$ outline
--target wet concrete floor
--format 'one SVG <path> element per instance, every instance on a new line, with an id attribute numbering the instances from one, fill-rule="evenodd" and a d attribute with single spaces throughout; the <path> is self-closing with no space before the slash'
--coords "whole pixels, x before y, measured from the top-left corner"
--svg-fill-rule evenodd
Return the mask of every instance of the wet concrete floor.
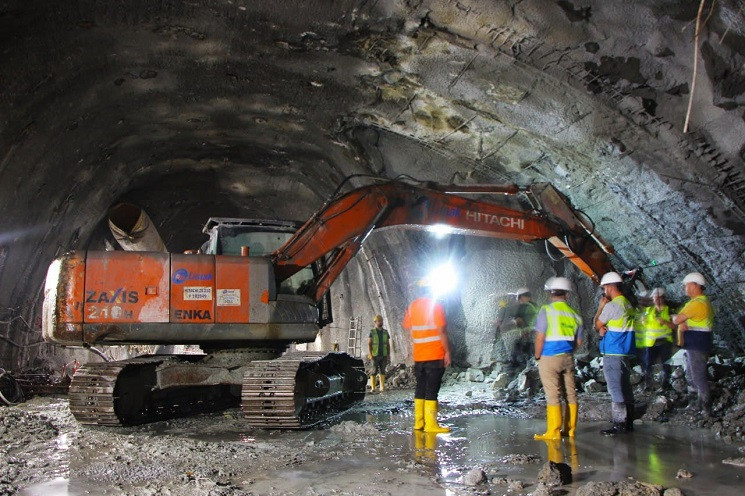
<path id="1" fill-rule="evenodd" d="M 507 486 L 494 481 L 506 479 L 523 481 L 525 494 L 535 490 L 538 472 L 546 460 L 563 461 L 573 467 L 574 483 L 565 487 L 570 493 L 590 481 L 618 481 L 630 478 L 663 486 L 680 488 L 686 494 L 742 495 L 745 468 L 723 464 L 722 459 L 743 457 L 735 445 L 724 444 L 707 431 L 657 423 L 638 424 L 632 434 L 607 438 L 598 432 L 608 424 L 601 422 L 580 423 L 575 442 L 567 440 L 551 444 L 532 440 L 533 433 L 545 431 L 545 421 L 513 417 L 514 412 L 494 404 L 480 403 L 478 407 L 443 407 L 443 422 L 452 428 L 450 435 L 434 435 L 412 432 L 411 391 L 394 391 L 380 395 L 372 395 L 362 404 L 319 429 L 307 431 L 260 431 L 241 428 L 240 423 L 222 423 L 220 414 L 197 421 L 161 423 L 129 429 L 133 432 L 173 436 L 210 442 L 253 443 L 277 445 L 298 453 L 298 463 L 252 474 L 250 494 L 444 494 L 464 494 L 470 491 L 462 483 L 462 477 L 473 467 L 481 467 L 488 474 L 490 494 L 507 494 Z M 28 487 L 20 495 L 92 494 L 90 481 L 77 480 L 71 476 Z M 341 429 L 347 421 L 375 427 L 379 433 L 348 436 Z M 694 477 L 676 479 L 679 469 L 689 470 Z"/>

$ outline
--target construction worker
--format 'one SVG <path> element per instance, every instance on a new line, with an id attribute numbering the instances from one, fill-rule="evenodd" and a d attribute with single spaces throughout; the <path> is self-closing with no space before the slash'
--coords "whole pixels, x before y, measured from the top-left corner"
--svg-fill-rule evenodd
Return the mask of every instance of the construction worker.
<path id="1" fill-rule="evenodd" d="M 390 336 L 388 330 L 383 328 L 383 317 L 380 315 L 376 315 L 373 320 L 375 327 L 369 332 L 368 347 L 368 357 L 372 362 L 373 370 L 370 378 L 371 384 L 371 390 L 374 391 L 376 384 L 376 375 L 377 375 L 379 386 L 381 392 L 385 391 L 385 379 L 386 371 L 390 358 Z"/>
<path id="2" fill-rule="evenodd" d="M 548 293 L 549 302 L 540 308 L 535 324 L 534 358 L 538 361 L 539 373 L 546 397 L 547 431 L 543 434 L 534 434 L 534 440 L 560 440 L 562 434 L 571 437 L 575 436 L 578 409 L 575 385 L 575 367 L 572 353 L 582 342 L 582 318 L 567 302 L 567 295 L 572 289 L 571 281 L 563 277 L 554 277 L 547 281 L 544 288 Z M 563 422 L 561 404 L 562 395 L 566 403 Z"/>
<path id="3" fill-rule="evenodd" d="M 512 368 L 523 368 L 532 352 L 533 344 L 532 335 L 533 326 L 539 309 L 532 301 L 531 291 L 526 287 L 522 287 L 513 292 L 507 293 L 511 300 L 503 299 L 499 301 L 498 317 L 496 322 L 497 332 L 501 331 L 501 335 L 497 338 L 503 345 L 506 353 L 509 357 L 509 363 Z"/>
<path id="4" fill-rule="evenodd" d="M 660 391 L 668 390 L 671 367 L 667 362 L 672 357 L 672 328 L 666 323 L 670 321 L 669 307 L 664 303 L 665 288 L 658 287 L 653 289 L 647 298 L 639 300 L 642 306 L 637 313 L 637 322 L 636 347 L 643 369 L 645 390 L 651 384 L 653 367 L 658 362 L 662 364 L 663 373 L 660 387 Z"/>
<path id="5" fill-rule="evenodd" d="M 694 272 L 686 275 L 683 281 L 686 294 L 690 299 L 673 319 L 672 323 L 677 325 L 682 346 L 686 351 L 687 368 L 690 374 L 690 378 L 697 393 L 697 400 L 691 405 L 696 409 L 707 415 L 710 413 L 711 400 L 710 389 L 707 378 L 707 364 L 709 355 L 713 347 L 713 327 L 714 315 L 713 308 L 708 298 L 704 293 L 706 282 L 702 274 Z"/>
<path id="6" fill-rule="evenodd" d="M 622 278 L 615 272 L 609 272 L 602 276 L 600 284 L 603 292 L 595 318 L 595 328 L 600 336 L 599 348 L 603 358 L 603 370 L 611 400 L 612 427 L 601 431 L 605 435 L 613 435 L 633 431 L 634 398 L 630 380 L 631 366 L 631 359 L 635 351 L 634 316 L 634 308 L 621 291 Z"/>
<path id="7" fill-rule="evenodd" d="M 502 325 L 505 324 L 505 328 L 516 327 L 527 327 L 532 329 L 538 312 L 538 307 L 532 301 L 532 296 L 528 287 L 521 287 L 514 292 L 508 293 L 508 296 L 516 298 L 510 302 L 507 298 L 503 298 L 498 301 L 498 316 L 495 325 L 497 330 L 501 330 Z"/>
<path id="8" fill-rule="evenodd" d="M 522 287 L 515 292 L 517 299 L 518 306 L 514 318 L 514 322 L 517 327 L 528 327 L 532 329 L 534 326 L 539 309 L 536 304 L 532 302 L 532 295 L 530 291 L 527 287 Z"/>
<path id="9" fill-rule="evenodd" d="M 451 431 L 448 427 L 440 426 L 437 421 L 438 403 L 437 399 L 443 375 L 446 367 L 450 366 L 451 360 L 448 338 L 446 331 L 447 323 L 444 308 L 429 295 L 429 287 L 420 283 L 417 290 L 419 297 L 410 304 L 405 313 L 402 326 L 411 333 L 413 345 L 414 372 L 416 380 L 414 407 L 415 424 L 413 429 L 433 433 L 445 433 Z"/>

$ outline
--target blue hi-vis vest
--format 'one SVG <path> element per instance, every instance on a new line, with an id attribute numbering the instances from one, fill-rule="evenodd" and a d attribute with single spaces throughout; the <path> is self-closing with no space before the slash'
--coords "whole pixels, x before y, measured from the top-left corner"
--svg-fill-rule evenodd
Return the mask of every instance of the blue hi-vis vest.
<path id="1" fill-rule="evenodd" d="M 601 354 L 606 355 L 622 355 L 620 356 L 632 355 L 635 349 L 634 314 L 634 308 L 630 303 L 623 295 L 619 295 L 611 301 L 622 307 L 624 313 L 620 318 L 609 320 L 606 324 L 608 330 L 604 337 L 600 340 L 599 347 Z"/>

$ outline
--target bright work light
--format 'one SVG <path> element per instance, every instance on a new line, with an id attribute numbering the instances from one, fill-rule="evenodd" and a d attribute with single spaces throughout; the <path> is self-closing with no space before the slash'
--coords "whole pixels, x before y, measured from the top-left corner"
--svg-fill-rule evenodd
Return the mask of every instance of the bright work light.
<path id="1" fill-rule="evenodd" d="M 427 228 L 428 232 L 432 233 L 436 239 L 441 239 L 453 232 L 453 228 L 446 224 L 436 224 Z"/>
<path id="2" fill-rule="evenodd" d="M 456 286 L 458 282 L 457 274 L 450 262 L 447 262 L 442 264 L 438 265 L 431 269 L 427 277 L 427 282 L 434 297 L 438 297 L 446 294 L 452 291 Z"/>

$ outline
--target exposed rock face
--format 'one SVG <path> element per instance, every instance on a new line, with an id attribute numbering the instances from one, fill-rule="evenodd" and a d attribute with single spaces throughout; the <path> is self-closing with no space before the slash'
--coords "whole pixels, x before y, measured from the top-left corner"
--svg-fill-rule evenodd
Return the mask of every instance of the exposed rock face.
<path id="1" fill-rule="evenodd" d="M 644 265 L 650 282 L 667 287 L 672 300 L 683 301 L 681 277 L 692 269 L 705 273 L 717 313 L 717 342 L 736 352 L 745 350 L 743 319 L 745 168 L 744 92 L 745 25 L 739 1 L 717 1 L 700 35 L 699 66 L 688 134 L 682 133 L 691 87 L 694 47 L 691 38 L 698 2 L 661 0 L 610 1 L 427 1 L 257 2 L 184 3 L 92 0 L 83 6 L 14 0 L 0 7 L 0 75 L 0 219 L 0 356 L 10 369 L 66 363 L 71 355 L 39 342 L 41 293 L 46 268 L 54 256 L 71 249 L 101 249 L 107 244 L 103 221 L 107 208 L 123 199 L 143 206 L 158 226 L 169 250 L 176 252 L 201 245 L 200 225 L 210 216 L 307 219 L 349 174 L 394 178 L 402 174 L 439 182 L 479 183 L 551 181 L 593 219 L 598 232 L 615 245 L 614 263 L 620 270 Z M 589 323 L 595 309 L 594 287 L 566 263 L 547 258 L 542 246 L 469 239 L 457 247 L 419 232 L 378 232 L 332 288 L 337 327 L 322 330 L 317 347 L 344 342 L 348 317 L 383 313 L 394 335 L 394 361 L 409 361 L 410 344 L 399 326 L 414 280 L 432 258 L 455 256 L 462 282 L 448 304 L 455 361 L 462 366 L 483 367 L 506 358 L 493 331 L 495 297 L 524 284 L 538 294 L 547 277 L 568 274 L 579 287 L 576 304 Z M 585 350 L 595 351 L 592 335 Z"/>

